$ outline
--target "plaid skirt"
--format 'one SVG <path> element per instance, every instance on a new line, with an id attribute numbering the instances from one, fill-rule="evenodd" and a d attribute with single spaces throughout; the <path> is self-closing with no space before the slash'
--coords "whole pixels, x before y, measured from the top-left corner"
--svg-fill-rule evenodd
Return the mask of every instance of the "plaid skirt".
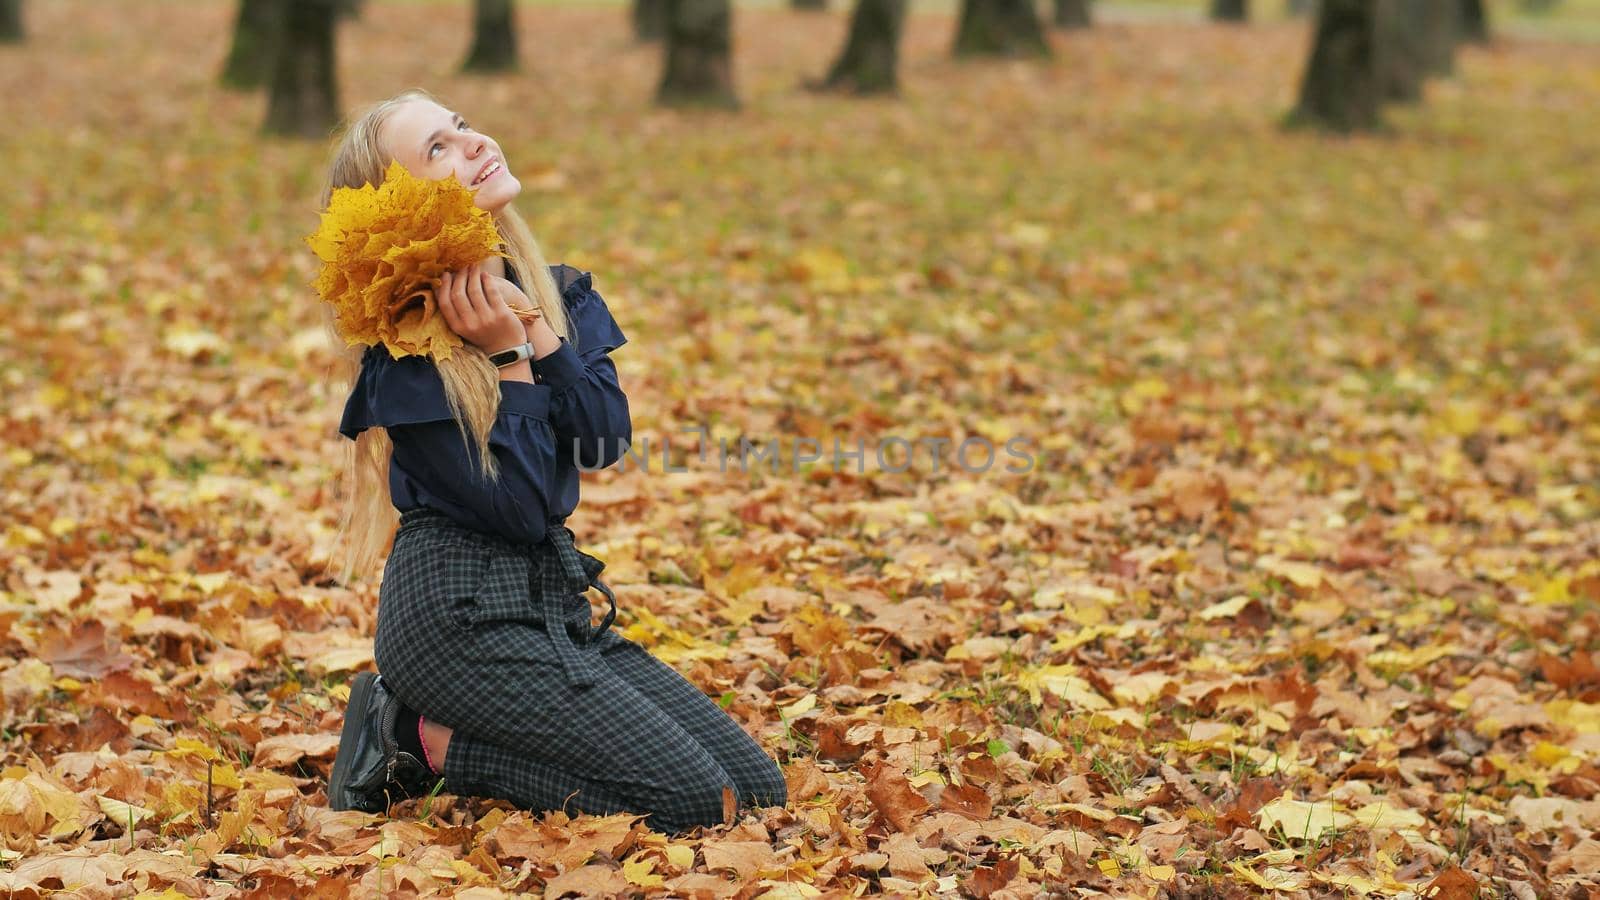
<path id="1" fill-rule="evenodd" d="M 380 608 L 427 609 L 423 614 L 380 616 L 376 654 L 381 660 L 387 648 L 438 639 L 440 626 L 449 623 L 466 632 L 487 622 L 503 621 L 545 626 L 554 653 L 572 686 L 591 686 L 597 677 L 593 655 L 579 652 L 578 645 L 590 646 L 611 626 L 616 614 L 615 594 L 598 578 L 606 563 L 575 548 L 572 531 L 563 525 L 551 523 L 545 540 L 537 544 L 520 544 L 463 526 L 436 510 L 420 507 L 402 513 L 380 590 Z M 591 585 L 607 596 L 610 607 L 600 625 L 590 630 L 591 608 L 583 593 Z M 554 621 L 566 627 L 548 627 Z"/>
<path id="2" fill-rule="evenodd" d="M 669 832 L 723 821 L 725 791 L 731 790 L 742 807 L 785 804 L 787 787 L 777 763 L 718 704 L 680 674 L 610 627 L 616 614 L 615 597 L 598 577 L 605 563 L 574 548 L 571 530 L 552 524 L 546 542 L 525 546 L 461 526 L 438 511 L 421 508 L 403 512 L 381 583 L 374 651 L 380 674 L 407 706 L 454 730 L 443 767 L 445 789 L 454 794 L 498 797 L 532 810 L 564 809 L 571 813 L 644 812 L 647 826 Z M 584 591 L 592 585 L 606 595 L 611 607 L 596 628 Z"/>

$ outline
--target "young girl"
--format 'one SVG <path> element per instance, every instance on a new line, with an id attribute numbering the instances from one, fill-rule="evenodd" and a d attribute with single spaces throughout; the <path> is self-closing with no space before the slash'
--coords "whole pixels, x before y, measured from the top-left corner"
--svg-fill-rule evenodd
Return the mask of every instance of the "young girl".
<path id="1" fill-rule="evenodd" d="M 724 821 L 726 797 L 743 807 L 786 804 L 785 782 L 775 761 L 710 698 L 647 651 L 611 630 L 616 598 L 598 576 L 605 563 L 576 549 L 564 523 L 579 501 L 579 467 L 605 467 L 621 457 L 631 436 L 631 416 L 609 352 L 627 342 L 588 273 L 563 265 L 549 267 L 527 225 L 510 204 L 521 188 L 498 144 L 421 90 L 410 90 L 371 106 L 346 129 L 331 162 L 323 207 L 336 187 L 380 183 L 391 159 L 421 178 L 456 178 L 474 192 L 474 205 L 492 212 L 511 259 L 494 257 L 445 275 L 434 292 L 444 320 L 466 344 L 445 360 L 410 355 L 397 360 L 380 344 L 349 353 L 352 387 L 339 430 L 354 441 L 354 492 L 340 532 L 346 556 L 343 575 L 372 566 L 393 537 L 382 579 L 374 651 L 381 676 L 363 672 L 353 683 L 327 793 L 331 808 L 384 812 L 390 800 L 442 790 L 504 799 L 533 811 L 564 809 L 573 814 L 645 813 L 648 826 L 667 833 Z M 608 597 L 610 610 L 596 629 L 584 593 L 592 585 Z M 539 313 L 526 324 L 512 308 Z"/>

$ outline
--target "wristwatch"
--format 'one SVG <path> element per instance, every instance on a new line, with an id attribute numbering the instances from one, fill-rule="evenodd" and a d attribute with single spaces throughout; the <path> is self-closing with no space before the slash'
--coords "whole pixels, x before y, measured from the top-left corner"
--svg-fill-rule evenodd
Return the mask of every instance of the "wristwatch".
<path id="1" fill-rule="evenodd" d="M 531 343 L 526 341 L 518 345 L 489 355 L 489 360 L 498 368 L 502 368 L 508 365 L 527 359 L 532 359 L 535 350 Z"/>

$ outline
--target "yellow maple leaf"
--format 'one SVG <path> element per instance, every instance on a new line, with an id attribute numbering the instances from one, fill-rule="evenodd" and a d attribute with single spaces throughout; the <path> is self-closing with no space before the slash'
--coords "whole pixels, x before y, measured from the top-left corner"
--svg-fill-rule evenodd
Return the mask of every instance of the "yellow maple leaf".
<path id="1" fill-rule="evenodd" d="M 464 341 L 448 327 L 435 299 L 434 288 L 443 273 L 496 256 L 507 256 L 491 213 L 474 205 L 472 193 L 454 178 L 430 180 L 413 176 L 401 163 L 393 161 L 380 185 L 335 189 L 317 230 L 304 239 L 324 265 L 313 283 L 321 298 L 335 307 L 337 331 L 347 346 L 383 344 L 395 359 L 417 354 L 446 360 Z"/>
<path id="2" fill-rule="evenodd" d="M 660 875 L 653 872 L 655 860 L 637 859 L 626 861 L 622 864 L 623 873 L 629 883 L 639 887 L 650 888 L 658 888 L 664 886 L 664 878 Z"/>

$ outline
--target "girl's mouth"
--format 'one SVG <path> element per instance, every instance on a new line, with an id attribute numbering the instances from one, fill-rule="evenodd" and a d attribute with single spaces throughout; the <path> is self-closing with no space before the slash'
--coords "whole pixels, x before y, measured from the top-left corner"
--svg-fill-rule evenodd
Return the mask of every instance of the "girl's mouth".
<path id="1" fill-rule="evenodd" d="M 498 159 L 494 159 L 480 175 L 473 180 L 472 186 L 480 185 L 496 175 L 503 169 L 502 162 Z"/>

